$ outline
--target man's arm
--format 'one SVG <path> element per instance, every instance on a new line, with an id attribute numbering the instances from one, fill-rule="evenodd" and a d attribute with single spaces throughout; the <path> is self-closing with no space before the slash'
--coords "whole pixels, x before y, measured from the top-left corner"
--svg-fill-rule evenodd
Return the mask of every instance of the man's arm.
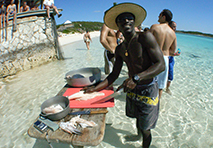
<path id="1" fill-rule="evenodd" d="M 15 6 L 15 11 L 17 14 L 16 4 Z"/>
<path id="2" fill-rule="evenodd" d="M 6 14 L 9 14 L 9 5 L 8 5 L 6 10 Z"/>
<path id="3" fill-rule="evenodd" d="M 118 50 L 116 50 L 115 57 L 116 55 L 116 60 L 114 65 L 113 70 L 107 77 L 105 80 L 100 83 L 95 87 L 86 87 L 83 89 L 85 92 L 86 93 L 90 93 L 95 91 L 99 91 L 105 88 L 113 83 L 118 77 L 122 68 L 123 64 L 122 56 L 121 58 L 119 55 L 119 53 L 116 53 L 120 51 Z"/>
<path id="4" fill-rule="evenodd" d="M 114 53 L 114 49 L 111 48 L 107 40 L 107 37 L 109 32 L 109 28 L 104 24 L 102 27 L 101 31 L 100 40 L 100 41 L 104 48 L 112 53 Z"/>
<path id="5" fill-rule="evenodd" d="M 20 12 L 23 12 L 23 6 L 20 7 Z"/>
<path id="6" fill-rule="evenodd" d="M 29 11 L 30 9 L 29 5 L 28 7 L 27 5 L 27 10 L 25 11 Z"/>
<path id="7" fill-rule="evenodd" d="M 90 34 L 88 34 L 88 37 L 92 43 L 92 40 Z"/>
<path id="8" fill-rule="evenodd" d="M 176 46 L 177 48 L 177 44 L 176 35 L 175 38 L 170 48 L 169 52 L 170 56 L 175 56 Z"/>

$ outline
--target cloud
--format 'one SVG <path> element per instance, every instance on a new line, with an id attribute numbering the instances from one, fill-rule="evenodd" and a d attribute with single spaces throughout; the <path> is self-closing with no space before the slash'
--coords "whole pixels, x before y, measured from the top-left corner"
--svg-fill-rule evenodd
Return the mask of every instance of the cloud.
<path id="1" fill-rule="evenodd" d="M 96 13 L 102 12 L 99 10 L 95 10 L 97 11 L 93 11 Z"/>

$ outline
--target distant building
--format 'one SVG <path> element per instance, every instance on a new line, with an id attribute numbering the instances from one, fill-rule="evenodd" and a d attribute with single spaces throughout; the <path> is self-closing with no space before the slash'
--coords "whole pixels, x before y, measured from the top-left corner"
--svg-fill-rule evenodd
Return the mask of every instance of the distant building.
<path id="1" fill-rule="evenodd" d="M 61 31 L 62 31 L 67 28 L 74 27 L 74 23 L 73 25 L 72 22 L 68 20 L 64 22 L 63 25 L 62 25 L 56 30 Z"/>

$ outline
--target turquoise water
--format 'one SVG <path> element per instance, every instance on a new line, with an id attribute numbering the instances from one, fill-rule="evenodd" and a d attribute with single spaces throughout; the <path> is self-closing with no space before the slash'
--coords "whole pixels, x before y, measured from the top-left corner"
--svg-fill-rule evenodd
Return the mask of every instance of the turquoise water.
<path id="1" fill-rule="evenodd" d="M 175 58 L 174 79 L 171 85 L 172 96 L 164 92 L 163 93 L 160 106 L 160 116 L 156 128 L 152 130 L 152 141 L 151 148 L 181 148 L 202 147 L 209 148 L 213 147 L 213 91 L 212 87 L 213 83 L 213 39 L 205 37 L 192 35 L 181 34 L 177 34 L 178 48 L 181 48 L 181 55 Z M 28 136 L 27 131 L 29 127 L 40 113 L 40 106 L 44 100 L 53 96 L 66 84 L 64 77 L 68 71 L 85 67 L 98 67 L 103 71 L 104 60 L 103 59 L 103 48 L 99 42 L 99 38 L 94 38 L 90 46 L 91 50 L 87 50 L 83 41 L 79 41 L 62 47 L 65 57 L 65 61 L 55 61 L 27 71 L 21 72 L 15 76 L 3 80 L 3 87 L 0 91 L 0 112 L 1 116 L 0 121 L 0 139 L 1 147 L 48 147 L 46 140 L 37 140 Z M 107 109 L 110 111 L 107 114 L 105 135 L 103 140 L 96 148 L 106 148 L 129 148 L 140 147 L 142 141 L 132 142 L 125 141 L 124 136 L 131 134 L 136 134 L 135 120 L 125 116 L 125 93 L 115 98 L 115 107 Z M 124 66 L 118 80 L 113 84 L 116 88 L 127 76 L 127 68 Z M 53 147 L 71 147 L 69 144 L 53 143 Z"/>

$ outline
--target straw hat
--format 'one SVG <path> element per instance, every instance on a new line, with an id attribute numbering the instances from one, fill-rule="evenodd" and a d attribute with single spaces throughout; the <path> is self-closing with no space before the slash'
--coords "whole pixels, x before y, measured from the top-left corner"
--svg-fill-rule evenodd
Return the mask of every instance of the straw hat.
<path id="1" fill-rule="evenodd" d="M 106 25 L 107 26 L 112 29 L 117 30 L 118 30 L 118 25 L 117 27 L 116 20 L 117 16 L 121 14 L 122 13 L 127 12 L 132 13 L 135 17 L 135 26 L 139 26 L 144 20 L 145 19 L 147 14 L 145 9 L 139 5 L 132 3 L 120 3 L 122 4 L 118 4 L 112 7 L 106 11 L 105 12 L 104 18 L 104 22 Z"/>

